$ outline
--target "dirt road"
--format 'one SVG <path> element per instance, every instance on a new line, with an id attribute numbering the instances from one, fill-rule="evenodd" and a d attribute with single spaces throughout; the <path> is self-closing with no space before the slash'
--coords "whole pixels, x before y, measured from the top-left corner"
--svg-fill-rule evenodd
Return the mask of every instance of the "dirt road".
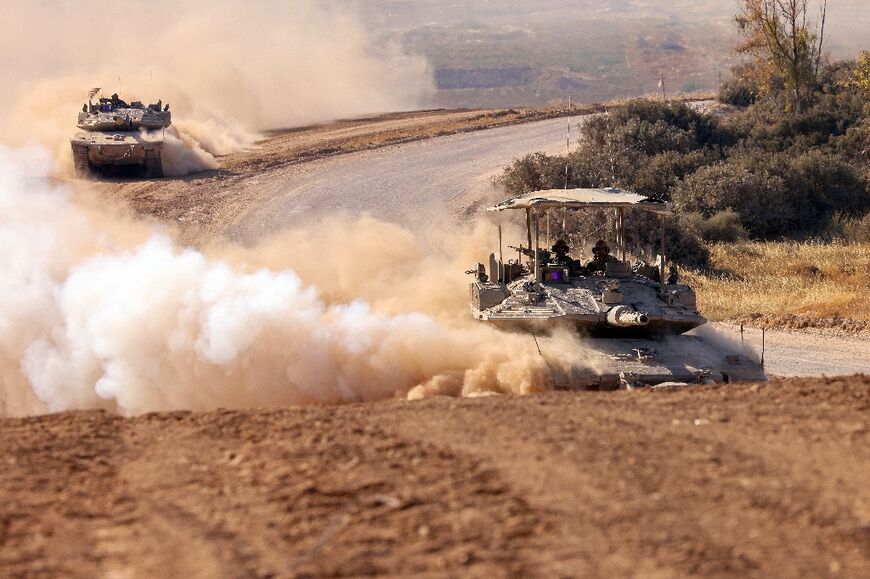
<path id="1" fill-rule="evenodd" d="M 835 376 L 862 373 L 870 375 L 870 340 L 860 336 L 834 336 L 817 333 L 805 333 L 789 331 L 768 330 L 765 335 L 765 368 L 770 375 L 784 377 Z M 758 328 L 745 328 L 744 339 L 757 352 L 762 352 L 762 331 Z M 725 323 L 716 323 L 710 325 L 724 335 L 739 342 L 740 336 L 739 326 Z"/>
<path id="2" fill-rule="evenodd" d="M 520 155 L 540 151 L 553 153 L 565 150 L 569 121 L 574 139 L 578 139 L 578 123 L 584 116 L 530 122 L 524 117 L 509 123 L 500 112 L 440 112 L 392 115 L 272 134 L 254 150 L 221 158 L 222 170 L 174 180 L 104 182 L 96 184 L 108 198 L 126 198 L 138 212 L 180 225 L 183 236 L 192 243 L 205 243 L 224 237 L 248 243 L 284 228 L 326 214 L 360 215 L 366 212 L 381 219 L 415 226 L 441 219 L 455 219 L 492 194 L 491 179 Z M 470 131 L 478 124 L 497 128 Z M 456 134 L 437 136 L 454 130 Z"/>
<path id="3" fill-rule="evenodd" d="M 576 139 L 580 116 L 437 138 L 320 160 L 295 167 L 292 172 L 281 172 L 259 179 L 257 186 L 263 189 L 263 202 L 238 221 L 230 232 L 231 236 L 244 241 L 252 240 L 325 211 L 353 216 L 368 213 L 383 220 L 417 226 L 454 218 L 475 209 L 483 199 L 495 201 L 492 180 L 519 156 L 539 151 L 554 153 L 564 151 L 569 121 Z"/>
<path id="4" fill-rule="evenodd" d="M 3 576 L 126 577 L 245 577 L 399 575 L 457 576 L 616 576 L 867 577 L 870 567 L 870 377 L 842 380 L 773 382 L 759 386 L 700 387 L 696 389 L 574 394 L 551 393 L 525 398 L 442 399 L 322 408 L 149 415 L 129 420 L 97 411 L 0 422 L 0 571 Z"/>
<path id="5" fill-rule="evenodd" d="M 664 577 L 703 576 L 870 577 L 870 376 L 845 379 L 776 379 L 764 385 L 736 385 L 607 393 L 549 393 L 523 398 L 438 399 L 343 406 L 160 414 L 123 418 L 98 411 L 0 421 L 0 576 L 126 577 L 267 577 L 391 575 L 461 576 Z M 488 177 L 520 153 L 563 147 L 565 119 L 377 147 L 333 157 L 326 152 L 303 164 L 287 159 L 330 147 L 306 132 L 276 134 L 262 149 L 225 159 L 227 170 L 177 181 L 104 183 L 105 193 L 128 198 L 139 211 L 183 225 L 193 241 L 228 235 L 247 242 L 325 207 L 403 220 L 435 208 L 461 214 L 487 193 Z M 768 368 L 773 374 L 838 373 L 864 370 L 866 344 L 815 335 L 768 334 Z M 371 133 L 355 126 L 333 128 L 348 147 Z"/>

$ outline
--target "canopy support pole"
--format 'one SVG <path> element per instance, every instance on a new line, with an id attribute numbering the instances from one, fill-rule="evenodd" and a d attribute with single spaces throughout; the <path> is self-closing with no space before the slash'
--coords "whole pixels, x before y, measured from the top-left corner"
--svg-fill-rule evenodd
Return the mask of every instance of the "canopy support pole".
<path id="1" fill-rule="evenodd" d="M 532 238 L 531 215 L 531 208 L 526 208 L 526 214 L 527 236 L 527 246 L 531 252 L 532 246 Z"/>
<path id="2" fill-rule="evenodd" d="M 664 296 L 666 292 L 665 288 L 666 284 L 666 277 L 665 279 L 666 271 L 667 254 L 666 235 L 666 218 L 665 214 L 660 214 L 661 253 L 660 266 L 660 284 L 661 294 Z"/>
<path id="3" fill-rule="evenodd" d="M 550 226 L 550 214 L 548 211 L 545 218 L 546 222 L 546 233 L 545 244 L 548 248 L 552 245 L 551 241 Z"/>
<path id="4" fill-rule="evenodd" d="M 502 225 L 498 223 L 498 228 L 499 250 L 499 260 L 503 262 L 503 232 Z"/>
<path id="5" fill-rule="evenodd" d="M 499 256 L 499 276 L 498 283 L 504 283 L 504 273 L 503 242 L 503 237 L 502 226 L 499 222 L 498 226 Z"/>
<path id="6" fill-rule="evenodd" d="M 539 249 L 540 233 L 540 225 L 539 212 L 537 209 L 534 216 L 535 228 L 534 264 L 535 283 L 539 284 L 541 280 L 540 273 L 541 275 L 540 253 Z"/>
<path id="7" fill-rule="evenodd" d="M 626 257 L 625 228 L 624 217 L 624 208 L 620 207 L 617 210 L 617 237 L 618 249 L 620 253 L 620 260 L 625 263 Z"/>

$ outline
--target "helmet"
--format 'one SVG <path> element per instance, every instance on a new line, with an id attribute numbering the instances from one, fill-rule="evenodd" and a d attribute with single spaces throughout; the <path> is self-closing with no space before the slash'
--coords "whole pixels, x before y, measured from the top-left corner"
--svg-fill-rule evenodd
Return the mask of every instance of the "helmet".
<path id="1" fill-rule="evenodd" d="M 602 254 L 603 255 L 608 255 L 610 252 L 610 248 L 605 241 L 600 239 L 595 244 L 593 248 L 593 254 L 596 255 Z"/>
<path id="2" fill-rule="evenodd" d="M 563 239 L 558 239 L 552 247 L 552 252 L 556 254 L 568 254 L 570 250 L 568 243 Z"/>

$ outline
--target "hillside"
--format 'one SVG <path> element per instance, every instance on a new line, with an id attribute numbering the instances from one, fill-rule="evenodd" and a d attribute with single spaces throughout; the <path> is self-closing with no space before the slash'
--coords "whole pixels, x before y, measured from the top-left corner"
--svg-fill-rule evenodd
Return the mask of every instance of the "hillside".
<path id="1" fill-rule="evenodd" d="M 592 102 L 656 92 L 659 79 L 664 76 L 668 93 L 710 91 L 718 88 L 719 74 L 727 75 L 735 57 L 729 52 L 734 40 L 732 20 L 736 3 L 715 1 L 607 0 L 603 2 L 552 0 L 530 3 L 517 0 L 475 2 L 387 0 L 364 0 L 361 4 L 370 27 L 386 37 L 400 43 L 406 50 L 423 54 L 433 67 L 438 88 L 434 105 L 449 107 L 482 106 L 509 106 L 546 103 L 571 96 L 575 101 Z M 829 49 L 835 58 L 855 55 L 870 26 L 870 14 L 861 0 L 842 0 L 829 6 Z"/>

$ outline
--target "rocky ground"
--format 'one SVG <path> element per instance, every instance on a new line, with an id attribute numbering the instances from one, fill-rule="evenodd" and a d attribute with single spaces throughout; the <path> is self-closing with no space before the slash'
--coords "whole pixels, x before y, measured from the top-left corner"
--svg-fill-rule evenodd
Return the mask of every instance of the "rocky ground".
<path id="1" fill-rule="evenodd" d="M 4 576 L 123 577 L 241 577 L 401 575 L 648 577 L 706 576 L 859 577 L 870 573 L 870 376 L 845 379 L 796 379 L 762 384 L 608 393 L 552 393 L 523 398 L 440 399 L 336 407 L 165 414 L 123 418 L 98 411 L 0 421 L 0 574 Z"/>

